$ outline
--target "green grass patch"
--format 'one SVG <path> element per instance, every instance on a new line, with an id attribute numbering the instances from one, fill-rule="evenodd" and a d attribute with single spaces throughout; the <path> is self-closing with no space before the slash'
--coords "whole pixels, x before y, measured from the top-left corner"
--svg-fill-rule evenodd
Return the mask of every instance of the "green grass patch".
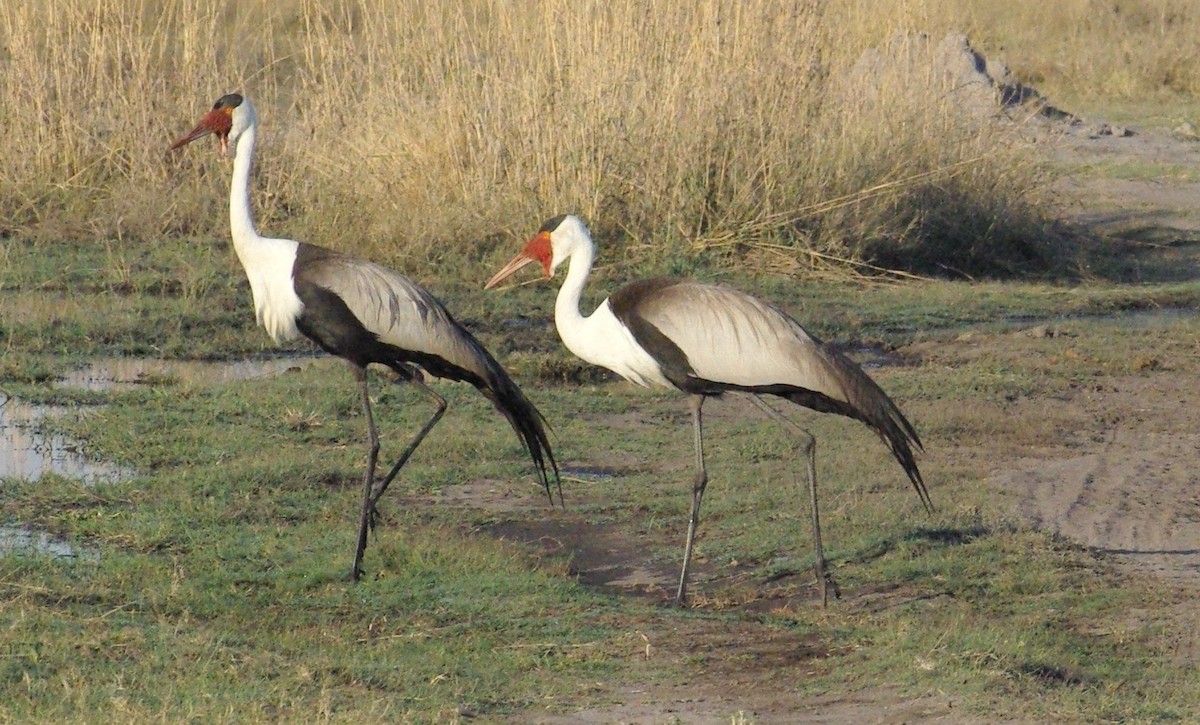
<path id="1" fill-rule="evenodd" d="M 564 483 L 568 512 L 549 510 L 525 455 L 505 421 L 469 386 L 435 383 L 451 408 L 381 504 L 382 521 L 367 550 L 365 582 L 348 584 L 365 456 L 364 427 L 351 377 L 336 360 L 323 360 L 269 378 L 214 384 L 163 375 L 103 392 L 55 388 L 54 378 L 89 356 L 258 354 L 272 347 L 256 328 L 231 253 L 213 252 L 195 296 L 151 282 L 193 246 L 165 244 L 152 253 L 127 246 L 46 248 L 60 281 L 39 286 L 44 261 L 20 254 L 6 272 L 4 295 L 32 308 L 5 321 L 0 387 L 27 400 L 81 411 L 41 425 L 79 441 L 82 451 L 136 472 L 118 483 L 91 486 L 60 476 L 0 481 L 0 520 L 53 533 L 86 554 L 70 561 L 26 552 L 0 558 L 0 718 L 21 721 L 195 719 L 429 721 L 474 715 L 492 720 L 603 705 L 631 686 L 654 689 L 718 677 L 713 667 L 768 668 L 801 698 L 885 687 L 907 694 L 946 692 L 966 712 L 1044 719 L 1194 720 L 1200 684 L 1193 668 L 1176 667 L 1167 635 L 1183 595 L 1156 581 L 1121 574 L 1103 557 L 1020 524 L 984 450 L 1015 459 L 1031 446 L 1073 445 L 1091 424 L 1067 406 L 1030 414 L 1020 401 L 1062 400 L 1114 376 L 1188 374 L 1195 361 L 1197 285 L 905 284 L 804 283 L 782 277 L 743 279 L 706 267 L 697 274 L 758 290 L 855 355 L 867 345 L 905 364 L 871 369 L 919 428 L 929 450 L 920 461 L 939 513 L 926 516 L 896 464 L 871 432 L 851 420 L 794 412 L 817 436 L 825 544 L 844 597 L 824 610 L 813 600 L 811 536 L 793 441 L 736 399 L 706 406 L 709 474 L 692 587 L 698 608 L 683 613 L 607 587 L 586 587 L 573 573 L 575 553 L 550 541 L 560 520 L 586 545 L 606 534 L 636 544 L 638 564 L 675 572 L 681 555 L 691 474 L 691 429 L 685 402 L 672 392 L 636 389 L 571 360 L 548 325 L 553 285 L 534 284 L 488 296 L 467 280 L 444 283 L 456 311 L 512 369 L 551 423 L 558 460 L 575 470 Z M 387 460 L 430 413 L 425 397 L 377 377 L 372 389 Z M 24 318 L 70 288 L 82 297 L 62 325 Z M 201 322 L 208 303 L 229 307 L 208 336 L 190 337 L 171 315 Z M 96 282 L 115 258 L 138 259 L 124 286 Z M 599 272 L 596 297 L 636 271 L 619 265 Z M 526 543 L 496 534 L 518 523 L 550 532 Z M 794 656 L 780 665 L 755 647 L 783 639 Z M 500 505 L 464 504 L 464 490 L 494 489 Z M 131 337 L 123 310 L 143 310 L 138 339 Z"/>

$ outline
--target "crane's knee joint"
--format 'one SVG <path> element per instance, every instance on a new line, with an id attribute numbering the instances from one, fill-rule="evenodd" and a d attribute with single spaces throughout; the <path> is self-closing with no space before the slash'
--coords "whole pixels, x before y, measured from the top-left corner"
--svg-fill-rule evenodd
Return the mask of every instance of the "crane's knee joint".
<path id="1" fill-rule="evenodd" d="M 815 449 L 816 438 L 812 434 L 806 431 L 801 431 L 799 446 L 801 452 L 807 455 L 812 453 Z"/>

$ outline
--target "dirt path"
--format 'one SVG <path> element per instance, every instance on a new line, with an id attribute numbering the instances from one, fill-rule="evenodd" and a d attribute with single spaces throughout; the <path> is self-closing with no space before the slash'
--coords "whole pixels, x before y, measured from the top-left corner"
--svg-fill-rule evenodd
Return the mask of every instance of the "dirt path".
<path id="1" fill-rule="evenodd" d="M 1078 407 L 1081 419 L 1106 422 L 1078 432 L 1091 443 L 1067 450 L 1046 449 L 1009 463 L 995 478 L 996 485 L 1013 492 L 1021 516 L 1036 526 L 1120 558 L 1129 568 L 1200 587 L 1200 468 L 1200 408 L 1191 401 L 1192 392 L 1173 374 L 1119 379 L 1070 403 Z"/>
<path id="2" fill-rule="evenodd" d="M 995 482 L 1018 491 L 1021 514 L 1030 522 L 1095 549 L 1117 555 L 1127 567 L 1200 589 L 1200 424 L 1200 407 L 1197 403 L 1200 373 L 1193 354 L 1173 363 L 1169 371 L 1109 379 L 1067 403 L 1078 408 L 1082 419 L 1095 421 L 1081 436 L 1085 443 L 1071 451 L 1045 450 L 1008 463 Z M 1188 281 L 1200 279 L 1200 183 L 1172 180 L 1171 168 L 1200 168 L 1200 142 L 1178 138 L 1164 130 L 1136 130 L 1133 135 L 1089 137 L 1085 132 L 1068 135 L 1058 152 L 1062 159 L 1078 164 L 1097 163 L 1164 170 L 1164 178 L 1114 180 L 1083 173 L 1064 179 L 1058 186 L 1067 201 L 1068 218 L 1140 245 L 1148 258 L 1142 268 L 1149 281 Z"/>

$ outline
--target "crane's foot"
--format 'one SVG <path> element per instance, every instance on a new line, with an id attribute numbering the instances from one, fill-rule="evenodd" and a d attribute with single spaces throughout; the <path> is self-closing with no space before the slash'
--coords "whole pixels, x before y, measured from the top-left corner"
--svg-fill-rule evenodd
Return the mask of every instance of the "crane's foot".
<path id="1" fill-rule="evenodd" d="M 827 569 L 822 568 L 817 570 L 816 574 L 817 582 L 820 587 L 822 603 L 823 608 L 828 605 L 828 594 L 832 590 L 835 599 L 841 599 L 841 591 L 839 586 Z"/>

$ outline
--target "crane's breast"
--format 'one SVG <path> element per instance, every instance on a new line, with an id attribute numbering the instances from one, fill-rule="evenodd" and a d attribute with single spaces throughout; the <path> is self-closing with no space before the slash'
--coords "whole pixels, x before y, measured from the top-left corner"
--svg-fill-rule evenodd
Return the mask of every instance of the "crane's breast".
<path id="1" fill-rule="evenodd" d="M 251 289 L 257 321 L 278 344 L 299 337 L 297 321 L 305 308 L 293 285 L 292 267 L 299 243 L 289 240 L 264 239 L 256 246 L 249 249 L 239 249 L 238 253 L 246 273 Z"/>

